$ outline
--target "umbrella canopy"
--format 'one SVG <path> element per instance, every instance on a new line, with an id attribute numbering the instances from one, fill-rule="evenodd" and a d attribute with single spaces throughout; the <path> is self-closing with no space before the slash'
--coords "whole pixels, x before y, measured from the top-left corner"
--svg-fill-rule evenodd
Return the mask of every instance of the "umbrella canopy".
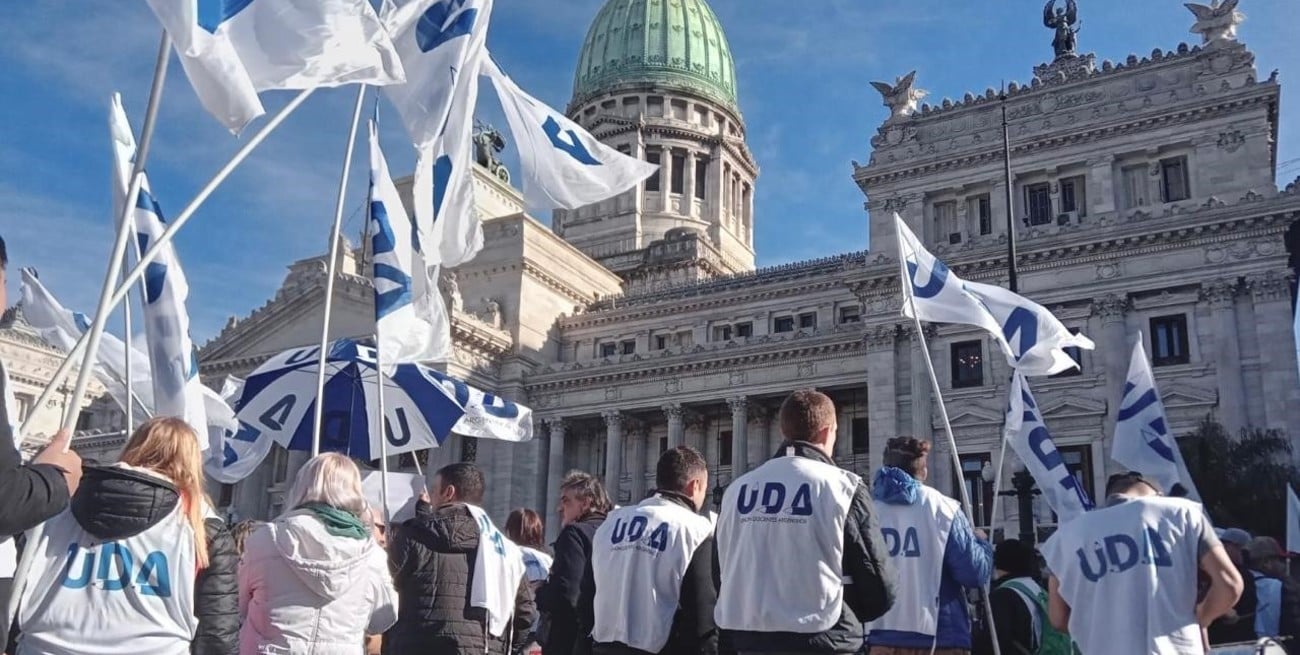
<path id="1" fill-rule="evenodd" d="M 359 460 L 378 459 L 380 450 L 375 418 L 378 412 L 378 392 L 381 381 L 384 387 L 387 451 L 389 455 L 436 447 L 446 438 L 465 411 L 446 391 L 430 370 L 415 364 L 400 364 L 389 377 L 380 373 L 375 350 L 350 340 L 332 342 L 327 358 L 320 451 L 340 452 Z M 286 449 L 310 451 L 314 420 L 319 350 L 316 346 L 287 351 L 269 360 L 247 377 L 237 405 L 237 416 L 244 427 L 269 435 Z"/>

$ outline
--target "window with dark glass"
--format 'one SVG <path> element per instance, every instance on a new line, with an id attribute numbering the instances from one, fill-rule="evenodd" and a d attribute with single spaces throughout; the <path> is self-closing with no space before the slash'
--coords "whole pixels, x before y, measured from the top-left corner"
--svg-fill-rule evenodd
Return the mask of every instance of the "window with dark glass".
<path id="1" fill-rule="evenodd" d="M 632 340 L 621 341 L 620 348 L 621 354 L 625 355 L 629 355 L 634 353 L 636 348 L 636 342 Z"/>
<path id="2" fill-rule="evenodd" d="M 1160 161 L 1162 180 L 1162 194 L 1164 202 L 1174 202 L 1188 199 L 1190 195 L 1187 161 L 1186 157 L 1166 158 Z"/>
<path id="3" fill-rule="evenodd" d="M 852 450 L 854 454 L 867 454 L 869 451 L 870 432 L 869 427 L 869 419 L 865 417 L 853 418 L 850 423 L 852 446 Z"/>
<path id="4" fill-rule="evenodd" d="M 1167 316 L 1155 317 L 1150 320 L 1150 334 L 1153 366 L 1163 366 L 1185 364 L 1190 361 L 1187 319 L 1185 313 Z"/>
<path id="5" fill-rule="evenodd" d="M 983 236 L 992 234 L 992 224 L 991 201 L 989 194 L 982 194 L 969 200 L 968 212 L 977 219 L 978 227 L 978 233 Z"/>
<path id="6" fill-rule="evenodd" d="M 694 196 L 699 199 L 706 199 L 706 191 L 708 168 L 708 163 L 707 159 L 697 158 L 694 171 L 695 181 Z"/>
<path id="7" fill-rule="evenodd" d="M 417 462 L 421 469 L 427 465 L 428 461 L 428 450 L 418 450 L 406 453 L 402 453 L 399 457 L 399 468 L 403 469 L 416 468 Z"/>
<path id="8" fill-rule="evenodd" d="M 1070 474 L 1075 477 L 1081 488 L 1091 497 L 1096 499 L 1093 489 L 1093 468 L 1091 447 L 1087 445 L 1076 445 L 1072 446 L 1061 446 L 1057 448 Z"/>
<path id="9" fill-rule="evenodd" d="M 934 204 L 933 209 L 936 228 L 936 238 L 951 244 L 961 243 L 962 238 L 957 219 L 957 208 L 956 201 L 947 201 Z"/>
<path id="10" fill-rule="evenodd" d="M 671 159 L 672 170 L 670 171 L 671 181 L 670 193 L 682 194 L 684 187 L 685 163 L 685 154 L 678 152 L 673 152 Z"/>
<path id="11" fill-rule="evenodd" d="M 1082 374 L 1082 350 L 1076 346 L 1070 346 L 1063 349 L 1066 354 L 1077 364 L 1077 367 L 1069 369 L 1060 373 L 1053 375 L 1054 378 L 1078 376 Z M 1068 329 L 1072 335 L 1077 335 L 1081 332 L 1079 328 L 1072 327 Z"/>
<path id="12" fill-rule="evenodd" d="M 838 320 L 839 324 L 857 323 L 861 321 L 861 307 L 857 305 L 846 305 L 839 308 Z"/>
<path id="13" fill-rule="evenodd" d="M 233 500 L 234 488 L 234 484 L 222 484 L 221 487 L 217 503 L 217 507 L 221 508 L 228 507 L 232 504 Z"/>
<path id="14" fill-rule="evenodd" d="M 1060 184 L 1061 198 L 1061 209 L 1062 213 L 1075 212 L 1081 217 L 1086 216 L 1086 194 L 1085 177 L 1079 176 L 1062 180 Z"/>
<path id="15" fill-rule="evenodd" d="M 718 325 L 713 327 L 713 341 L 728 341 L 732 339 L 733 329 L 731 325 Z"/>
<path id="16" fill-rule="evenodd" d="M 1147 165 L 1134 165 L 1125 167 L 1121 170 L 1121 179 L 1124 204 L 1125 208 L 1130 209 L 1147 205 L 1148 191 L 1146 175 L 1147 171 Z"/>
<path id="17" fill-rule="evenodd" d="M 730 430 L 725 430 L 720 432 L 718 439 L 718 462 L 720 466 L 730 466 L 732 457 L 732 442 L 733 432 Z"/>
<path id="18" fill-rule="evenodd" d="M 657 335 L 654 337 L 655 341 L 655 350 L 663 350 L 667 348 L 668 342 L 668 335 Z"/>
<path id="19" fill-rule="evenodd" d="M 668 450 L 668 437 L 664 436 L 659 438 L 659 454 L 661 455 Z"/>
<path id="20" fill-rule="evenodd" d="M 606 343 L 601 343 L 599 346 L 600 357 L 605 358 L 612 357 L 617 354 L 617 345 L 611 341 Z"/>
<path id="21" fill-rule="evenodd" d="M 745 322 L 743 323 L 739 323 L 735 325 L 735 333 L 738 338 L 750 338 L 753 334 L 753 327 L 752 322 Z"/>
<path id="22" fill-rule="evenodd" d="M 660 191 L 660 173 L 661 169 L 656 169 L 656 171 L 646 179 L 645 187 L 646 191 Z M 662 160 L 662 153 L 657 149 L 647 149 L 646 154 L 646 161 L 657 166 L 661 166 Z"/>
<path id="23" fill-rule="evenodd" d="M 960 456 L 962 477 L 960 483 L 966 487 L 966 491 L 972 505 L 972 511 L 975 527 L 986 528 L 990 527 L 992 509 L 995 499 L 992 481 L 983 481 L 983 469 L 986 464 L 991 464 L 991 455 L 986 452 L 976 454 L 964 454 Z"/>
<path id="24" fill-rule="evenodd" d="M 773 333 L 786 333 L 795 331 L 794 317 L 790 316 L 776 317 L 773 322 Z"/>
<path id="25" fill-rule="evenodd" d="M 812 329 L 816 327 L 816 314 L 812 312 L 800 314 L 798 318 L 799 322 L 799 329 Z"/>
<path id="26" fill-rule="evenodd" d="M 951 345 L 951 364 L 952 384 L 953 388 L 979 387 L 983 385 L 983 364 L 982 341 L 976 340 L 972 341 L 958 342 Z"/>
<path id="27" fill-rule="evenodd" d="M 1026 198 L 1026 205 L 1030 225 L 1044 225 L 1050 223 L 1052 219 L 1052 204 L 1050 194 L 1050 186 L 1046 183 L 1028 185 L 1025 190 Z"/>

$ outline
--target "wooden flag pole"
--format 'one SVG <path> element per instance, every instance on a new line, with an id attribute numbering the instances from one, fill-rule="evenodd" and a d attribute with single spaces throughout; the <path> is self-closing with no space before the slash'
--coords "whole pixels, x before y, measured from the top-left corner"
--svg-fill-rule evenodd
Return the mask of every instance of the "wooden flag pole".
<path id="1" fill-rule="evenodd" d="M 338 245 L 341 238 L 342 220 L 348 179 L 367 85 L 359 85 L 337 193 L 335 214 L 330 236 L 325 293 L 318 364 L 317 391 L 313 422 L 311 453 L 313 457 L 318 454 L 322 428 L 324 391 L 328 353 L 329 331 L 332 312 L 332 302 L 338 263 Z M 386 486 L 386 480 L 382 483 Z"/>

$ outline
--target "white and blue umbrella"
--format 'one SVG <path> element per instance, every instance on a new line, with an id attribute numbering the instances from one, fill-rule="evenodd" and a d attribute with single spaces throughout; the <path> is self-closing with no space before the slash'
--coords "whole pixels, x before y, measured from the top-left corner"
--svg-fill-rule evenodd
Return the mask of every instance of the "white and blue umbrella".
<path id="1" fill-rule="evenodd" d="M 356 459 L 371 460 L 379 458 L 380 446 L 375 430 L 380 380 L 384 386 L 384 408 L 388 455 L 436 447 L 445 440 L 465 411 L 447 391 L 432 370 L 416 364 L 400 364 L 390 377 L 379 372 L 375 350 L 350 340 L 332 342 L 327 359 L 320 450 L 343 453 Z M 252 439 L 265 433 L 287 449 L 311 451 L 317 385 L 319 347 L 306 347 L 287 351 L 272 358 L 247 377 L 235 411 L 242 427 Z"/>

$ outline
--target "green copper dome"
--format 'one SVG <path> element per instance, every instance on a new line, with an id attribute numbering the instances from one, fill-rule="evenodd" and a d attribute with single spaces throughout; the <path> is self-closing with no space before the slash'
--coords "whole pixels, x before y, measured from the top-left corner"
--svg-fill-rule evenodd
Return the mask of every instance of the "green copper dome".
<path id="1" fill-rule="evenodd" d="M 692 93 L 716 102 L 738 114 L 735 68 L 725 35 L 717 18 L 705 0 L 607 0 L 592 23 L 582 47 L 576 71 L 572 108 L 604 93 L 655 86 Z"/>

